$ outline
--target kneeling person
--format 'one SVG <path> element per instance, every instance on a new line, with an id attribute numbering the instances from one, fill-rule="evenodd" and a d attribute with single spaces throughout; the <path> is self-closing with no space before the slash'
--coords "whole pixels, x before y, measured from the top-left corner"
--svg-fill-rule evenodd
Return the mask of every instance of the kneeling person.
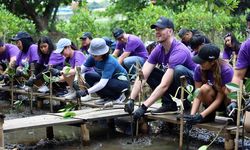
<path id="1" fill-rule="evenodd" d="M 92 93 L 97 93 L 102 99 L 95 104 L 103 104 L 110 100 L 114 100 L 119 103 L 124 101 L 126 97 L 125 96 L 123 92 L 129 88 L 129 83 L 126 70 L 123 68 L 113 56 L 109 55 L 109 48 L 106 44 L 105 40 L 101 38 L 96 38 L 91 41 L 90 48 L 88 51 L 90 55 L 82 67 L 82 73 L 83 71 L 84 73 L 87 68 L 95 67 L 95 72 L 87 72 L 84 76 L 86 81 L 91 87 L 87 90 L 80 90 L 79 86 L 78 85 L 76 80 L 74 83 L 74 87 L 77 92 L 77 97 L 82 97 Z"/>

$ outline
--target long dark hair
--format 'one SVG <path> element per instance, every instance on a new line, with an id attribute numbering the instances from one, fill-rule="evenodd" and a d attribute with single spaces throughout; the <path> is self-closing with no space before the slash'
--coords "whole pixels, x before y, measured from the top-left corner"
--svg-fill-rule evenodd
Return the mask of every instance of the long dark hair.
<path id="1" fill-rule="evenodd" d="M 224 41 L 226 37 L 231 37 L 232 48 L 234 51 L 238 52 L 240 48 L 241 43 L 238 41 L 233 33 L 230 32 L 228 33 L 224 36 Z M 227 49 L 232 49 L 229 47 L 228 47 L 224 42 L 224 48 Z"/>
<path id="2" fill-rule="evenodd" d="M 42 57 L 47 55 L 50 56 L 50 55 L 55 48 L 55 47 L 52 41 L 49 37 L 45 36 L 41 37 L 38 41 L 38 54 L 41 58 Z M 49 50 L 48 54 L 46 54 L 42 53 L 41 48 L 40 50 L 40 45 L 44 43 L 47 43 L 48 45 L 48 50 Z"/>
<path id="3" fill-rule="evenodd" d="M 215 65 L 214 63 L 212 74 L 214 79 L 214 85 L 213 85 L 216 91 L 221 91 L 222 89 L 222 85 L 221 70 L 221 66 L 226 65 L 228 65 L 228 63 L 224 60 L 220 58 L 216 59 L 218 60 L 213 60 L 215 61 Z M 200 72 L 201 70 L 201 75 L 202 83 L 205 84 L 206 84 L 208 80 L 208 76 L 207 71 L 201 69 Z"/>
<path id="4" fill-rule="evenodd" d="M 34 45 L 34 40 L 30 37 L 26 38 L 21 38 L 20 40 L 22 43 L 23 48 L 22 52 L 27 53 L 29 48 L 33 43 Z"/>

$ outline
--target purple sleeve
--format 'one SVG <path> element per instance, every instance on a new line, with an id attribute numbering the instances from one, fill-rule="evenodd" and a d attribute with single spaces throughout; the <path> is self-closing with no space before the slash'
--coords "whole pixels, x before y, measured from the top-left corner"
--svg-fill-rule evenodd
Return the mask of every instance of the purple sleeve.
<path id="1" fill-rule="evenodd" d="M 248 68 L 248 67 L 250 64 L 250 58 L 249 60 L 250 56 L 249 54 L 250 52 L 250 39 L 248 40 L 244 43 L 244 45 L 242 44 L 241 48 L 240 48 L 238 56 L 236 65 L 236 69 L 243 69 Z"/>
<path id="2" fill-rule="evenodd" d="M 233 68 L 227 64 L 226 64 L 222 70 L 221 75 L 222 80 L 222 84 L 223 86 L 228 83 L 231 82 L 231 81 L 233 77 L 233 72 L 234 74 L 233 69 Z"/>
<path id="3" fill-rule="evenodd" d="M 160 53 L 159 49 L 160 51 L 160 46 L 159 45 L 155 47 L 149 56 L 147 61 L 152 64 L 157 64 L 158 62 L 158 58 L 157 60 L 158 56 L 159 52 Z"/>
<path id="4" fill-rule="evenodd" d="M 79 52 L 77 54 L 76 52 L 75 62 L 75 66 L 80 66 L 85 63 L 86 59 L 86 58 L 83 53 Z"/>
<path id="5" fill-rule="evenodd" d="M 177 51 L 173 51 L 173 53 L 171 53 L 169 60 L 169 68 L 170 68 L 174 69 L 177 65 L 181 65 L 184 64 L 187 58 L 187 53 L 183 52 L 185 51 L 178 50 Z"/>
<path id="6" fill-rule="evenodd" d="M 194 81 L 198 82 L 202 82 L 201 76 L 201 72 L 199 64 L 198 66 L 196 66 L 194 73 Z"/>
<path id="7" fill-rule="evenodd" d="M 9 51 L 9 55 L 10 57 L 17 56 L 18 55 L 20 50 L 19 50 L 17 46 L 14 45 L 10 47 Z"/>
<path id="8" fill-rule="evenodd" d="M 124 48 L 122 43 L 118 42 L 116 44 L 116 49 L 120 50 L 124 50 L 122 49 Z"/>
<path id="9" fill-rule="evenodd" d="M 37 62 L 39 60 L 38 49 L 37 45 L 34 44 L 30 46 L 29 51 L 29 60 L 30 64 L 31 62 L 35 62 L 36 61 Z"/>
<path id="10" fill-rule="evenodd" d="M 230 59 L 230 56 L 227 50 L 225 49 L 224 48 L 223 55 L 223 59 Z"/>

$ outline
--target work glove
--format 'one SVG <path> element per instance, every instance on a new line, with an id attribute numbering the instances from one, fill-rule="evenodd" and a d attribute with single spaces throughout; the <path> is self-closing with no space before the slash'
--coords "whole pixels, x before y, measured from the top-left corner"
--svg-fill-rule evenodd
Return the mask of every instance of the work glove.
<path id="1" fill-rule="evenodd" d="M 5 78 L 6 77 L 2 74 L 0 74 L 0 81 L 4 80 Z"/>
<path id="2" fill-rule="evenodd" d="M 134 110 L 134 100 L 132 99 L 128 99 L 128 100 L 125 105 L 124 107 L 124 111 L 127 112 L 129 113 L 127 114 L 132 114 L 132 113 Z"/>
<path id="3" fill-rule="evenodd" d="M 77 91 L 76 92 L 76 97 L 78 98 L 83 97 L 89 94 L 87 90 L 79 90 Z"/>
<path id="4" fill-rule="evenodd" d="M 32 87 L 34 83 L 34 79 L 33 78 L 29 78 L 25 83 L 26 86 Z"/>
<path id="5" fill-rule="evenodd" d="M 133 116 L 134 120 L 138 120 L 139 119 L 143 116 L 144 116 L 145 112 L 146 114 L 147 108 L 143 103 L 142 106 L 138 108 L 138 109 L 134 111 Z"/>
<path id="6" fill-rule="evenodd" d="M 235 118 L 236 117 L 236 113 L 237 111 L 236 111 L 236 108 L 237 108 L 237 103 L 235 101 L 233 101 L 227 106 L 227 114 L 229 117 Z M 232 113 L 230 114 L 230 113 Z M 234 111 L 233 110 L 234 110 Z M 233 111 L 233 112 L 232 111 Z"/>
<path id="7" fill-rule="evenodd" d="M 80 89 L 79 83 L 77 81 L 73 81 L 73 84 L 72 85 L 74 90 L 79 91 Z"/>
<path id="8" fill-rule="evenodd" d="M 24 74 L 23 70 L 17 69 L 16 72 L 15 76 L 18 77 L 20 77 L 24 75 Z"/>
<path id="9" fill-rule="evenodd" d="M 247 99 L 245 103 L 245 109 L 246 111 L 250 111 L 250 99 Z"/>
<path id="10" fill-rule="evenodd" d="M 194 125 L 198 123 L 201 123 L 203 120 L 204 119 L 201 114 L 196 114 L 194 115 L 189 115 L 188 117 L 188 115 L 184 117 L 184 120 L 186 120 L 186 123 L 192 125 Z"/>
<path id="11" fill-rule="evenodd" d="M 53 68 L 52 67 L 49 71 L 51 72 L 52 76 L 60 76 L 62 74 L 60 70 Z"/>

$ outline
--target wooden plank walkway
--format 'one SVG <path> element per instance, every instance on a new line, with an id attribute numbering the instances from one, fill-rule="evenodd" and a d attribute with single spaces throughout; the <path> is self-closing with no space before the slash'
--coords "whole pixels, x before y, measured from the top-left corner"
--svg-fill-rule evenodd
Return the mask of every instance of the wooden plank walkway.
<path id="1" fill-rule="evenodd" d="M 4 132 L 6 132 L 23 129 L 41 127 L 45 127 L 57 125 L 68 125 L 73 124 L 86 123 L 87 121 L 91 121 L 103 119 L 113 118 L 125 116 L 129 115 L 123 111 L 125 110 L 121 109 L 107 109 L 91 108 L 87 108 L 83 110 L 74 111 L 72 111 L 76 113 L 76 116 L 72 118 L 67 119 L 63 118 L 64 113 L 50 113 L 43 115 L 29 117 L 13 119 L 9 120 L 5 120 L 3 127 Z"/>

